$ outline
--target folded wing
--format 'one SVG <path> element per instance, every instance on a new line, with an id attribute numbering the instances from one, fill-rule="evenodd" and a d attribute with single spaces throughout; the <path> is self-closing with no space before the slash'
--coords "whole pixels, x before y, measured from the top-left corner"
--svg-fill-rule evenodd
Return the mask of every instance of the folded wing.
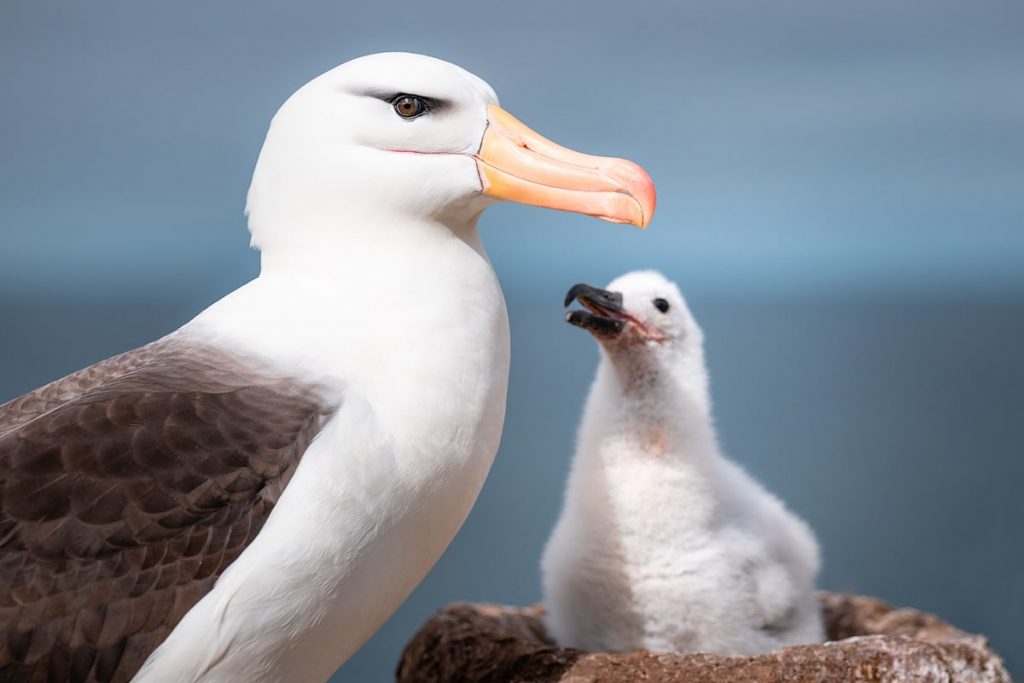
<path id="1" fill-rule="evenodd" d="M 257 535 L 312 439 L 322 426 L 329 411 L 309 388 L 263 371 L 224 351 L 172 337 L 85 369 L 0 407 L 0 680 L 127 681 L 180 620 Z"/>

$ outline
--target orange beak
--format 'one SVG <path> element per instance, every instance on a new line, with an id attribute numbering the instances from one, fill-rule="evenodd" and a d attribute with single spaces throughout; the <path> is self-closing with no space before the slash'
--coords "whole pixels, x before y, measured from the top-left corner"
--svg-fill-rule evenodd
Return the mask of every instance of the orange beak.
<path id="1" fill-rule="evenodd" d="M 539 135 L 497 105 L 488 106 L 488 123 L 479 152 L 475 156 L 483 187 L 484 194 L 505 200 L 594 216 L 614 223 L 629 223 L 644 229 L 649 224 L 655 208 L 655 189 L 650 177 L 640 166 L 627 160 L 586 155 L 563 147 Z"/>

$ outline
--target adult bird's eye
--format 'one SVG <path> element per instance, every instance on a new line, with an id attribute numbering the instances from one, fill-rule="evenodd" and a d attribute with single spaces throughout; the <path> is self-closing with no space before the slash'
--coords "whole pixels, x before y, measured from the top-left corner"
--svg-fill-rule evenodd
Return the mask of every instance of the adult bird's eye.
<path id="1" fill-rule="evenodd" d="M 670 306 L 669 302 L 662 298 L 657 298 L 652 301 L 654 305 L 660 312 L 665 313 L 669 310 Z"/>
<path id="2" fill-rule="evenodd" d="M 427 109 L 427 104 L 422 98 L 415 96 L 404 95 L 395 99 L 393 103 L 394 108 L 397 114 L 402 117 L 408 119 L 414 118 L 424 113 Z"/>

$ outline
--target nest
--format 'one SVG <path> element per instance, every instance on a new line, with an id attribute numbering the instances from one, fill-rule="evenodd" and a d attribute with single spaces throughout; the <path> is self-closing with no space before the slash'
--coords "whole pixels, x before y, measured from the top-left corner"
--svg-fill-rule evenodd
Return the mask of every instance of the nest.
<path id="1" fill-rule="evenodd" d="M 874 598 L 836 594 L 819 595 L 828 638 L 827 643 L 790 647 L 757 657 L 730 657 L 703 653 L 681 654 L 644 652 L 596 653 L 560 648 L 549 639 L 542 622 L 543 607 L 516 608 L 496 605 L 457 603 L 433 615 L 405 646 L 397 671 L 397 683 L 572 683 L 669 682 L 676 683 L 843 682 L 937 681 L 971 683 L 1010 683 L 1010 678 L 1001 661 L 982 636 L 968 634 L 929 614 L 909 609 L 896 609 Z"/>

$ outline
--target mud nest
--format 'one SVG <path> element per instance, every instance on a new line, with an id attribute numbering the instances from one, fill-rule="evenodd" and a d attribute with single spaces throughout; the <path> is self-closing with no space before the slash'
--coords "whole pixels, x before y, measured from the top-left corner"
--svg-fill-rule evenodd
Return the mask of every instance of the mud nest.
<path id="1" fill-rule="evenodd" d="M 874 598 L 824 593 L 820 597 L 829 642 L 786 648 L 758 657 L 728 657 L 702 653 L 682 655 L 639 651 L 630 653 L 592 653 L 558 647 L 548 638 L 541 619 L 542 607 L 519 608 L 482 604 L 454 604 L 433 615 L 406 645 L 397 670 L 397 683 L 640 683 L 670 682 L 674 683 L 849 682 L 940 681 L 954 683 L 1011 683 L 1000 658 L 989 648 L 984 637 L 965 633 L 932 615 L 909 609 L 896 609 Z"/>

